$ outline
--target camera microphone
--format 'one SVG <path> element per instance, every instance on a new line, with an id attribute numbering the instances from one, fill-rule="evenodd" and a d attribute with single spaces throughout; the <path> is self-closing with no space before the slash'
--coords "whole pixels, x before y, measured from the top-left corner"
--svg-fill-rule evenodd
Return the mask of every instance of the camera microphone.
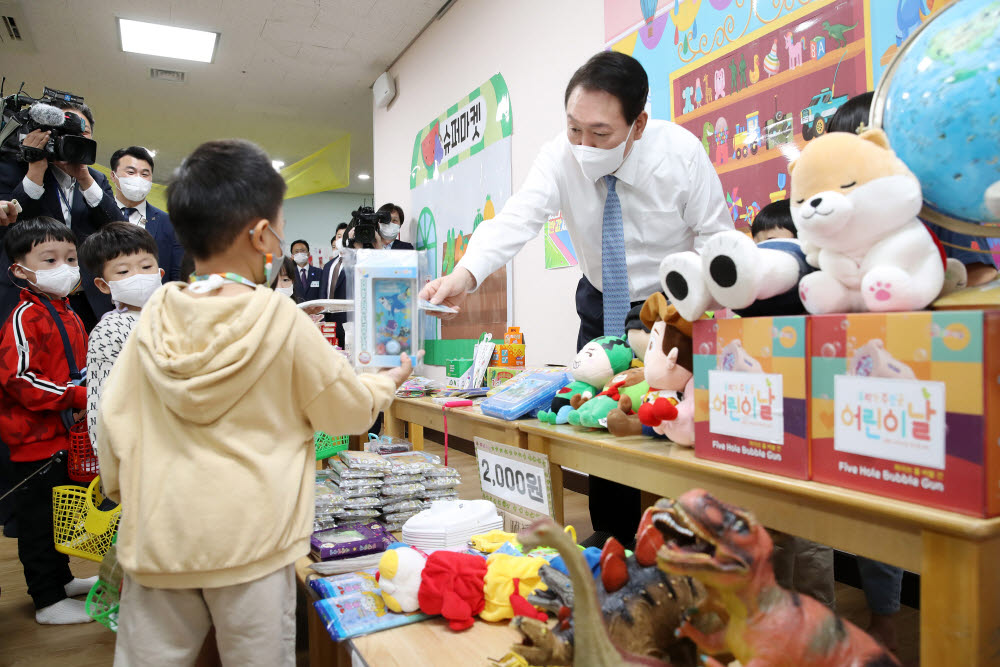
<path id="1" fill-rule="evenodd" d="M 61 127 L 65 121 L 65 112 L 62 110 L 51 105 L 40 102 L 30 106 L 29 113 L 30 118 L 40 125 L 47 127 Z"/>

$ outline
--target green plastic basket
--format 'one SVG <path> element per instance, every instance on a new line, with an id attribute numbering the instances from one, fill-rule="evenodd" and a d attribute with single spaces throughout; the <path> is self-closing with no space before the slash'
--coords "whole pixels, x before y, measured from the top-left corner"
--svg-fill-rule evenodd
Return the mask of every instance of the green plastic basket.
<path id="1" fill-rule="evenodd" d="M 349 436 L 331 436 L 323 432 L 316 432 L 314 437 L 316 453 L 316 459 L 320 460 L 328 458 L 339 452 L 347 449 L 349 445 Z"/>
<path id="2" fill-rule="evenodd" d="M 87 597 L 85 609 L 89 616 L 112 631 L 117 633 L 120 595 L 118 591 L 114 590 L 102 581 L 98 580 L 91 589 Z"/>

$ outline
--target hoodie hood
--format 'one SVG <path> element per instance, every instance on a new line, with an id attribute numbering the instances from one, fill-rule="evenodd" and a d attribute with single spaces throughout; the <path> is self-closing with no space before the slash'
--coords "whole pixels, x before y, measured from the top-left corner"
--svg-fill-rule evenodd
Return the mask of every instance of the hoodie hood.
<path id="1" fill-rule="evenodd" d="M 264 375 L 287 340 L 297 317 L 303 316 L 292 300 L 262 286 L 249 293 L 236 296 L 194 297 L 186 292 L 184 283 L 169 283 L 152 296 L 144 308 L 134 336 L 142 366 L 158 395 L 169 409 L 193 423 L 206 424 L 214 422 L 231 410 Z"/>

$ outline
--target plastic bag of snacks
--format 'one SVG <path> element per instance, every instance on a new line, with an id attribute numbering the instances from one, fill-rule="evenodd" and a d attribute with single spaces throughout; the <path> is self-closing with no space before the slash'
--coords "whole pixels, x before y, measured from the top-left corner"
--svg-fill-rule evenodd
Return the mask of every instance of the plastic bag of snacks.
<path id="1" fill-rule="evenodd" d="M 353 488 L 368 488 L 376 490 L 384 484 L 383 477 L 347 478 L 340 478 L 333 474 L 330 479 L 342 490 Z"/>
<path id="2" fill-rule="evenodd" d="M 434 466 L 440 464 L 440 458 L 436 456 L 419 451 L 398 454 L 390 454 L 383 457 L 391 463 L 391 474 L 424 474 Z"/>
<path id="3" fill-rule="evenodd" d="M 386 435 L 379 437 L 369 433 L 369 441 L 366 445 L 366 450 L 380 455 L 408 452 L 412 451 L 413 447 L 412 443 L 406 440 Z"/>
<path id="4" fill-rule="evenodd" d="M 342 462 L 351 470 L 362 470 L 387 471 L 392 468 L 392 463 L 388 460 L 380 455 L 371 452 L 359 451 L 343 451 L 339 455 Z"/>
<path id="5" fill-rule="evenodd" d="M 451 476 L 443 477 L 426 477 L 422 482 L 426 490 L 447 489 L 456 487 L 462 482 L 459 476 Z"/>
<path id="6" fill-rule="evenodd" d="M 424 472 L 424 476 L 429 477 L 456 476 L 460 476 L 460 474 L 456 468 L 440 465 L 434 465 Z"/>
<path id="7" fill-rule="evenodd" d="M 379 510 L 372 508 L 364 508 L 362 509 L 346 509 L 336 513 L 336 518 L 340 520 L 345 520 L 349 519 L 356 520 L 364 520 L 373 518 L 381 514 Z"/>
<path id="8" fill-rule="evenodd" d="M 425 508 L 425 504 L 422 500 L 415 498 L 409 498 L 396 502 L 386 502 L 382 508 L 384 513 L 388 514 L 411 511 L 419 512 Z"/>
<path id="9" fill-rule="evenodd" d="M 347 479 L 355 479 L 381 476 L 385 471 L 381 469 L 351 468 L 341 460 L 336 458 L 331 458 L 328 463 L 330 472 L 342 478 Z"/>
<path id="10" fill-rule="evenodd" d="M 442 500 L 456 498 L 458 497 L 458 492 L 454 489 L 438 489 L 434 490 L 426 491 L 423 496 L 425 499 L 432 500 Z"/>
<path id="11" fill-rule="evenodd" d="M 346 509 L 361 509 L 382 507 L 382 500 L 376 496 L 364 496 L 362 497 L 349 498 L 345 500 L 344 507 Z"/>
<path id="12" fill-rule="evenodd" d="M 402 484 L 418 482 L 419 483 L 423 481 L 425 475 L 417 474 L 386 474 L 383 479 L 385 484 Z"/>

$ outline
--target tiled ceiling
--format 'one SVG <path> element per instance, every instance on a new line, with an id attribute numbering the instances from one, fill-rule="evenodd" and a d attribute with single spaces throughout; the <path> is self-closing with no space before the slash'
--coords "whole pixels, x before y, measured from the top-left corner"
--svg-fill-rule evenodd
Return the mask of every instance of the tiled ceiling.
<path id="1" fill-rule="evenodd" d="M 257 142 L 275 158 L 290 164 L 350 132 L 352 181 L 346 192 L 371 192 L 372 182 L 356 180 L 357 173 L 373 171 L 371 84 L 436 14 L 446 0 L 0 0 L 0 15 L 12 10 L 23 18 L 20 27 L 32 49 L 28 52 L 0 42 L 0 74 L 7 76 L 5 95 L 15 91 L 23 80 L 26 92 L 38 96 L 44 85 L 82 95 L 95 112 L 99 162 L 105 164 L 115 148 L 136 144 L 157 150 L 155 181 L 163 183 L 185 155 L 204 140 L 240 136 Z M 208 64 L 121 52 L 117 31 L 117 17 L 220 32 L 215 61 Z M 150 79 L 150 67 L 185 71 L 183 84 Z"/>

